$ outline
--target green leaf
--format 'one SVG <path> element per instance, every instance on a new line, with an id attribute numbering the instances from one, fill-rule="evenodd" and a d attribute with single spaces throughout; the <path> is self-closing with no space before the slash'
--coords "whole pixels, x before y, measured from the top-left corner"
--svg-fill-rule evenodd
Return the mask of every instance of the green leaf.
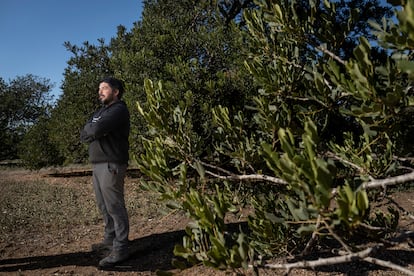
<path id="1" fill-rule="evenodd" d="M 414 61 L 404 60 L 399 60 L 398 62 L 397 60 L 397 65 L 400 70 L 408 74 L 408 75 L 412 80 L 414 77 Z"/>
<path id="2" fill-rule="evenodd" d="M 309 225 L 304 225 L 300 226 L 297 230 L 298 233 L 302 235 L 303 234 L 313 233 L 316 229 L 315 225 L 311 224 L 307 224 Z"/>
<path id="3" fill-rule="evenodd" d="M 364 213 L 369 207 L 369 201 L 368 196 L 365 190 L 361 191 L 358 191 L 357 194 L 357 206 L 360 213 Z"/>

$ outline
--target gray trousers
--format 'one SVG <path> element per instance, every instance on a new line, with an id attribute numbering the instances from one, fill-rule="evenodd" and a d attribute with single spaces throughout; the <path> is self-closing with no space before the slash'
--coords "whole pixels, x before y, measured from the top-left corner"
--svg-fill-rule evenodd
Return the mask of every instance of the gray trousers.
<path id="1" fill-rule="evenodd" d="M 126 209 L 124 195 L 124 181 L 127 165 L 112 163 L 98 163 L 93 165 L 93 185 L 95 193 L 97 205 L 102 214 L 105 225 L 104 238 L 106 241 L 111 240 L 113 241 L 113 250 L 123 250 L 128 248 L 129 223 L 128 214 Z"/>

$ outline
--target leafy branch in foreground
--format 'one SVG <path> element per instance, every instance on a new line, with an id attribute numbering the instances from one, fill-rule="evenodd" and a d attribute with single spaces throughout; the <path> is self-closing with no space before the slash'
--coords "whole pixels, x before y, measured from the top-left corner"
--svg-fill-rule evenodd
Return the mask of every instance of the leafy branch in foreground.
<path id="1" fill-rule="evenodd" d="M 188 226 L 183 244 L 175 246 L 175 254 L 192 263 L 200 263 L 222 269 L 273 267 L 268 263 L 271 258 L 280 255 L 293 255 L 299 258 L 326 247 L 332 252 L 345 251 L 346 255 L 316 262 L 305 262 L 296 265 L 309 267 L 341 261 L 352 261 L 354 257 L 389 267 L 405 269 L 376 259 L 367 243 L 380 244 L 394 237 L 399 218 L 398 213 L 392 209 L 382 214 L 371 209 L 373 200 L 366 189 L 413 181 L 412 175 L 402 168 L 395 157 L 397 141 L 403 135 L 395 117 L 413 101 L 407 88 L 412 82 L 407 76 L 411 62 L 407 55 L 394 55 L 376 59 L 372 47 L 366 38 L 360 37 L 352 55 L 340 57 L 340 44 L 343 38 L 324 34 L 336 16 L 335 4 L 327 1 L 314 6 L 312 0 L 302 9 L 286 1 L 255 1 L 259 8 L 245 14 L 247 30 L 245 39 L 252 52 L 245 65 L 261 88 L 244 110 L 231 110 L 223 106 L 216 106 L 211 109 L 214 150 L 207 153 L 201 150 L 200 138 L 194 130 L 193 121 L 187 110 L 191 107 L 193 98 L 190 91 L 182 98 L 176 99 L 172 91 L 165 89 L 160 82 L 145 81 L 147 104 L 138 103 L 138 110 L 148 124 L 149 135 L 143 140 L 145 152 L 136 159 L 141 169 L 149 178 L 142 186 L 158 191 L 171 206 L 185 211 L 194 222 Z M 357 11 L 352 11 L 348 24 L 356 20 Z M 338 45 L 332 48 L 321 51 L 319 45 Z M 394 57 L 404 59 L 402 63 Z"/>

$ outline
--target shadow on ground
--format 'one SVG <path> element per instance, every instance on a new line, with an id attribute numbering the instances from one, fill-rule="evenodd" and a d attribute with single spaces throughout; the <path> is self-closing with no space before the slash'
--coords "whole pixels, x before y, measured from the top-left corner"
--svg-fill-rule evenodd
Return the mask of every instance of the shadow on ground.
<path id="1" fill-rule="evenodd" d="M 169 270 L 174 269 L 171 263 L 174 257 L 173 252 L 174 245 L 182 241 L 185 231 L 177 231 L 158 234 L 154 234 L 131 241 L 131 255 L 129 259 L 109 270 L 114 271 L 126 271 L 137 272 L 146 271 Z M 80 267 L 93 266 L 97 267 L 99 260 L 103 257 L 102 253 L 92 252 L 74 252 L 64 254 L 44 256 L 34 256 L 30 257 L 6 259 L 0 260 L 0 272 L 9 272 L 35 270 L 42 269 L 66 266 L 76 266 Z"/>

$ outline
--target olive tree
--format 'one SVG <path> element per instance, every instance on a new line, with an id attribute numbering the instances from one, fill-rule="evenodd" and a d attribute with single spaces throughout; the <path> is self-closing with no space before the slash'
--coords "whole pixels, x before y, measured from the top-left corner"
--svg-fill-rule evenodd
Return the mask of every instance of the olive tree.
<path id="1" fill-rule="evenodd" d="M 287 252 L 299 255 L 306 255 L 328 240 L 334 241 L 331 245 L 345 252 L 349 260 L 354 256 L 364 256 L 371 251 L 355 252 L 356 235 L 364 233 L 365 241 L 374 241 L 393 231 L 398 221 L 398 213 L 392 209 L 387 213 L 380 213 L 370 209 L 372 202 L 367 190 L 377 186 L 411 181 L 413 177 L 396 157 L 396 144 L 402 133 L 398 119 L 412 101 L 410 75 L 412 71 L 412 7 L 407 2 L 398 14 L 399 24 L 389 20 L 367 22 L 377 33 L 368 39 L 363 35 L 357 36 L 352 52 L 347 54 L 342 51 L 346 40 L 357 28 L 359 9 L 355 7 L 338 22 L 337 2 L 333 1 L 260 1 L 255 1 L 257 8 L 245 12 L 244 18 L 246 25 L 244 40 L 249 50 L 245 65 L 259 88 L 241 110 L 218 105 L 211 108 L 211 115 L 214 139 L 214 151 L 204 157 L 193 150 L 200 138 L 192 126 L 196 123 L 189 113 L 192 103 L 191 91 L 179 98 L 161 81 L 145 80 L 146 101 L 137 103 L 140 113 L 147 123 L 151 137 L 143 141 L 145 152 L 138 157 L 140 170 L 150 177 L 144 186 L 161 192 L 162 198 L 169 200 L 169 204 L 186 212 L 194 221 L 187 229 L 183 244 L 176 246 L 175 253 L 194 263 L 199 262 L 222 269 L 254 266 L 278 267 L 264 262 L 267 258 Z M 242 218 L 246 211 L 251 211 L 246 222 L 239 225 L 239 229 L 231 229 L 226 222 L 235 215 Z M 373 48 L 373 38 L 386 52 Z"/>

